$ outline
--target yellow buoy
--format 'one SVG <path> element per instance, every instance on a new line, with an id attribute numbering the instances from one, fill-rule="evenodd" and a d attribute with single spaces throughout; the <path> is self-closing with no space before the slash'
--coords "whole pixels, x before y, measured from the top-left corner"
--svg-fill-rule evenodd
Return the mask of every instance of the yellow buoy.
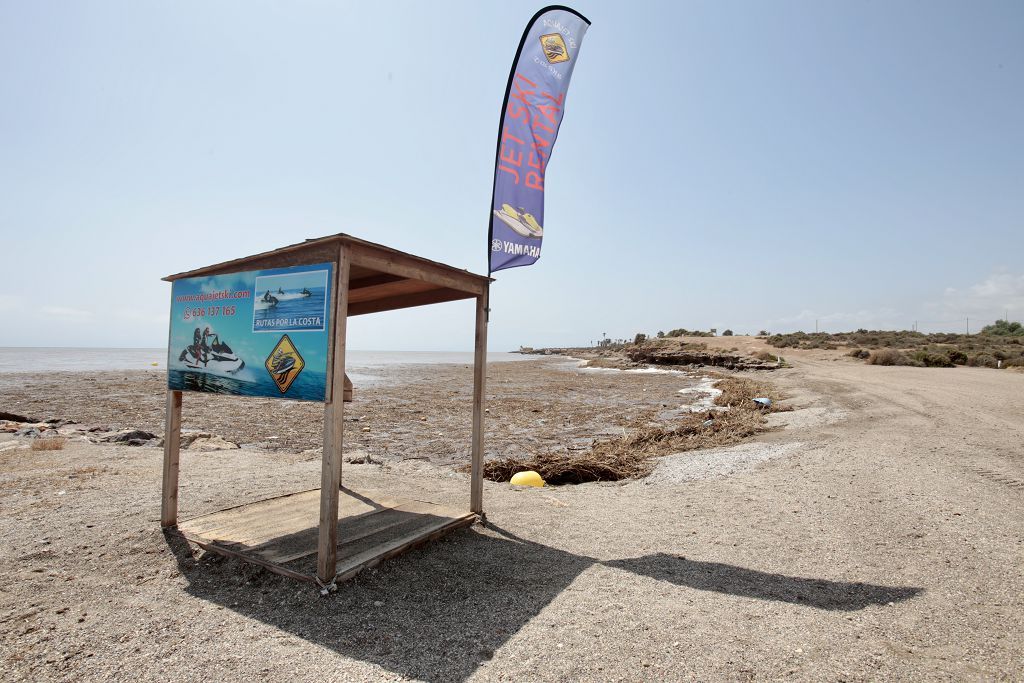
<path id="1" fill-rule="evenodd" d="M 535 471 L 523 471 L 512 476 L 510 483 L 513 485 L 522 486 L 541 487 L 545 486 L 545 482 L 541 476 Z"/>
<path id="2" fill-rule="evenodd" d="M 153 362 L 152 361 L 151 366 L 158 366 L 158 363 L 157 362 Z"/>

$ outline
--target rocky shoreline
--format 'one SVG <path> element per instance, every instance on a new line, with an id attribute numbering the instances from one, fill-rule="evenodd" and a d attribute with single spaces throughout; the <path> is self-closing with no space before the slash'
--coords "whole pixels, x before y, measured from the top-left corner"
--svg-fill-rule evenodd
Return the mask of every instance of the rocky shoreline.
<path id="1" fill-rule="evenodd" d="M 535 349 L 526 347 L 520 352 L 529 354 L 563 356 L 581 359 L 586 362 L 586 367 L 601 367 L 623 369 L 635 369 L 654 366 L 684 366 L 696 369 L 710 367 L 741 371 L 748 370 L 771 371 L 785 366 L 784 361 L 780 356 L 760 357 L 743 354 L 736 350 L 710 349 L 704 344 L 668 338 L 648 340 L 639 343 L 590 347 L 558 347 Z"/>
<path id="2" fill-rule="evenodd" d="M 28 440 L 24 442 L 8 441 L 0 445 L 0 451 L 29 443 L 33 440 L 57 440 L 63 443 L 69 441 L 98 444 L 119 444 L 134 447 L 163 447 L 164 439 L 158 435 L 138 428 L 119 428 L 107 425 L 91 425 L 78 423 L 64 418 L 53 418 L 38 420 L 25 416 L 9 413 L 0 413 L 0 434 L 8 434 Z M 214 434 L 200 430 L 183 430 L 181 437 L 181 448 L 186 450 L 203 451 L 238 449 L 241 445 Z"/>

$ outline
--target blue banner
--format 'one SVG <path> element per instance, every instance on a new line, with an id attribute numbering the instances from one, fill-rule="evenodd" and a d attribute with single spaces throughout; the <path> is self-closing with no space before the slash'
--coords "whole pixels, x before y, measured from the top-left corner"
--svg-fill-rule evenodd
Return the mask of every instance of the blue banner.
<path id="1" fill-rule="evenodd" d="M 501 115 L 488 243 L 490 272 L 514 267 L 531 265 L 539 259 L 544 229 L 544 177 L 563 116 L 567 92 L 582 40 L 590 24 L 589 20 L 568 7 L 552 6 L 540 10 L 526 26 L 509 79 Z"/>
<path id="2" fill-rule="evenodd" d="M 333 263 L 181 279 L 173 281 L 168 366 L 168 387 L 173 390 L 322 401 L 326 400 L 326 375 L 331 302 L 330 292 Z"/>

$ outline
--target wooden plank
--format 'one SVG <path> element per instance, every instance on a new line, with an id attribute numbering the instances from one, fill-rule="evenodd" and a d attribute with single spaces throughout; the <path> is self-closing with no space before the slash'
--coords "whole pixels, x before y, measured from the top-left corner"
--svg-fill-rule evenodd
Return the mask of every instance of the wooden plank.
<path id="1" fill-rule="evenodd" d="M 175 526 L 177 522 L 179 471 L 182 392 L 168 390 L 166 398 L 165 436 L 162 479 L 161 524 L 164 528 Z"/>
<path id="2" fill-rule="evenodd" d="M 356 273 L 357 267 L 353 265 L 351 272 L 350 288 L 350 297 L 354 295 L 356 291 L 366 288 L 388 283 L 404 281 L 408 279 L 402 276 L 396 275 L 378 273 L 371 276 L 364 276 L 356 279 Z M 360 268 L 363 272 L 375 272 Z"/>
<path id="3" fill-rule="evenodd" d="M 288 499 L 298 499 L 305 495 L 312 495 L 315 501 L 319 501 L 319 488 L 280 495 L 258 501 L 245 503 L 197 516 L 181 522 L 181 526 L 187 525 L 194 530 L 206 528 L 214 528 L 219 525 L 224 517 L 236 513 L 245 514 L 246 510 L 257 505 L 262 507 L 276 505 L 283 507 L 289 507 L 293 504 Z"/>
<path id="4" fill-rule="evenodd" d="M 261 566 L 274 573 L 302 581 L 316 583 L 313 575 L 299 572 L 288 568 L 276 563 L 266 561 L 203 539 L 186 532 L 176 529 L 177 534 L 205 550 L 251 563 Z"/>
<path id="5" fill-rule="evenodd" d="M 324 399 L 325 405 L 333 401 L 334 389 L 332 382 L 333 372 L 333 352 L 335 335 L 338 315 L 333 310 L 329 318 L 328 343 L 326 368 L 325 395 Z M 333 245 L 334 251 L 333 257 L 329 259 L 334 265 L 333 271 L 329 285 L 329 300 L 333 306 L 338 300 L 339 280 L 339 266 L 341 253 L 339 245 Z M 324 439 L 328 438 L 325 433 Z"/>
<path id="6" fill-rule="evenodd" d="M 484 398 L 486 378 L 487 318 L 488 295 L 477 297 L 474 367 L 474 379 L 471 466 L 471 485 L 470 508 L 473 513 L 483 514 L 482 501 L 483 485 Z"/>
<path id="7" fill-rule="evenodd" d="M 166 281 L 172 281 L 180 278 L 248 271 L 299 265 L 309 265 L 334 261 L 338 249 L 336 237 L 311 242 L 305 242 L 269 251 L 183 272 L 162 278 Z"/>
<path id="8" fill-rule="evenodd" d="M 350 290 L 349 305 L 351 310 L 353 305 L 381 299 L 397 298 L 421 292 L 439 289 L 438 285 L 426 281 L 401 278 L 394 281 L 370 286 L 366 286 L 358 290 Z"/>
<path id="9" fill-rule="evenodd" d="M 457 518 L 443 517 L 437 518 L 428 525 L 408 534 L 385 543 L 343 560 L 337 565 L 335 580 L 339 582 L 350 579 L 361 571 L 374 566 L 383 561 L 459 528 L 470 525 L 479 518 L 473 513 L 465 513 Z"/>
<path id="10" fill-rule="evenodd" d="M 349 377 L 345 374 L 344 378 L 343 397 L 343 402 L 352 402 L 354 395 L 354 388 L 352 383 Z"/>
<path id="11" fill-rule="evenodd" d="M 316 552 L 317 527 L 313 525 L 319 505 L 319 490 L 314 490 L 315 497 L 306 495 L 295 498 L 294 505 L 284 509 L 263 506 L 263 501 L 251 504 L 242 510 L 236 510 L 204 520 L 197 524 L 190 521 L 182 522 L 179 527 L 208 540 L 251 546 L 264 545 L 280 537 L 298 534 L 308 530 L 312 532 L 313 541 L 310 545 L 310 554 Z M 410 501 L 388 498 L 377 498 L 372 505 L 347 494 L 342 489 L 339 501 L 339 528 L 347 527 L 351 521 L 382 511 L 408 505 Z"/>
<path id="12" fill-rule="evenodd" d="M 354 316 L 431 304 L 460 300 L 471 298 L 473 295 L 456 289 L 444 288 L 374 300 L 350 304 L 348 310 L 348 316 Z"/>
<path id="13" fill-rule="evenodd" d="M 486 279 L 474 274 L 432 262 L 407 254 L 367 243 L 358 244 L 354 243 L 350 245 L 352 255 L 352 262 L 359 266 L 384 273 L 403 276 L 410 279 L 426 281 L 442 287 L 453 289 L 480 296 L 485 290 L 487 285 Z"/>
<path id="14" fill-rule="evenodd" d="M 312 579 L 297 567 L 282 567 L 318 553 L 318 529 L 308 521 L 316 508 L 317 490 L 312 490 L 261 501 L 181 523 L 174 531 L 205 549 L 246 560 L 293 578 Z M 364 568 L 436 536 L 441 532 L 471 523 L 477 516 L 448 507 L 424 501 L 392 498 L 343 489 L 339 531 L 344 534 L 337 547 L 337 564 L 347 572 Z M 219 518 L 231 518 L 242 526 L 232 526 L 227 533 L 220 529 L 200 531 L 190 523 Z M 278 529 L 276 522 L 282 501 L 294 503 L 293 508 L 305 513 Z"/>
<path id="15" fill-rule="evenodd" d="M 356 517 L 342 518 L 339 522 L 338 562 L 353 554 L 350 548 L 361 545 L 377 545 L 391 536 L 398 535 L 396 531 L 401 527 L 417 527 L 435 517 L 461 518 L 460 512 L 432 504 L 406 502 L 394 507 L 372 511 Z M 296 534 L 286 539 L 275 539 L 249 550 L 265 559 L 285 564 L 312 555 L 316 552 L 315 530 L 309 529 L 309 533 Z"/>
<path id="16" fill-rule="evenodd" d="M 339 488 L 341 484 L 344 400 L 332 400 L 327 404 L 325 413 L 324 448 L 322 463 L 317 571 L 317 576 L 322 583 L 327 584 L 334 580 L 336 562 Z M 339 256 L 338 281 L 333 342 L 333 361 L 331 381 L 332 386 L 344 387 L 347 317 L 350 271 L 352 262 L 350 248 L 343 246 Z"/>
<path id="17" fill-rule="evenodd" d="M 392 258 L 398 259 L 404 264 L 453 277 L 460 281 L 476 283 L 481 288 L 486 286 L 490 278 L 377 244 L 340 233 L 285 246 L 269 251 L 187 271 L 167 276 L 163 280 L 168 281 L 189 277 L 237 272 L 264 268 L 318 263 L 332 261 L 339 245 L 363 250 L 378 259 L 373 262 L 378 264 Z M 380 272 L 402 274 L 394 271 L 354 262 L 352 272 L 353 279 L 367 277 Z M 444 283 L 437 283 L 443 286 L 451 286 Z"/>

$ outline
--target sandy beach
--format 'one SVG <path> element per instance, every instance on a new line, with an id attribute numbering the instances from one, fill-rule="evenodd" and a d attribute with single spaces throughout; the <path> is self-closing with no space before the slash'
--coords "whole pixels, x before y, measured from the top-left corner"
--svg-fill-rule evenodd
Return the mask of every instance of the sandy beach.
<path id="1" fill-rule="evenodd" d="M 31 451 L 26 439 L 0 435 L 0 567 L 7 580 L 0 592 L 0 660 L 10 680 L 235 680 L 279 677 L 342 680 L 486 681 L 491 680 L 1016 680 L 1024 676 L 1024 468 L 1019 445 L 1024 437 L 1024 375 L 977 368 L 941 369 L 869 366 L 827 351 L 794 351 L 771 377 L 796 409 L 768 417 L 779 429 L 732 447 L 666 456 L 647 479 L 523 490 L 485 481 L 486 524 L 465 529 L 366 571 L 327 597 L 288 579 L 193 548 L 159 531 L 160 448 L 69 442 L 62 451 Z M 384 464 L 346 464 L 343 476 L 350 486 L 396 491 L 442 503 L 465 505 L 469 484 L 456 467 L 468 458 L 470 370 L 463 366 L 409 367 L 388 386 L 361 388 L 346 413 L 346 448 L 380 456 Z M 577 444 L 630 427 L 640 415 L 668 421 L 693 396 L 678 393 L 701 380 L 688 374 L 576 370 L 562 358 L 489 366 L 487 440 L 488 456 Z M 183 451 L 181 517 L 319 485 L 320 408 L 315 405 L 188 396 L 184 426 L 212 432 L 245 447 L 212 452 Z M 162 432 L 162 375 L 125 372 L 103 377 L 3 375 L 0 411 Z M 736 337 L 724 342 L 754 352 L 759 341 Z"/>
<path id="2" fill-rule="evenodd" d="M 667 423 L 707 393 L 680 394 L 699 385 L 706 373 L 677 371 L 633 372 L 577 368 L 579 363 L 559 356 L 528 362 L 491 363 L 489 367 L 487 407 L 489 419 L 486 455 L 494 457 L 587 444 L 595 438 L 619 435 L 644 414 L 657 423 Z M 467 464 L 471 426 L 472 370 L 468 364 L 405 364 L 388 367 L 385 380 L 356 387 L 357 401 L 346 404 L 345 451 L 361 450 L 386 461 L 416 458 L 438 463 Z M 94 373 L 0 374 L 1 410 L 40 420 L 56 418 L 112 429 L 138 429 L 163 434 L 165 377 L 162 372 L 131 370 Z M 252 450 L 298 452 L 322 448 L 323 403 L 246 398 L 186 392 L 183 410 L 183 429 L 209 432 Z"/>

